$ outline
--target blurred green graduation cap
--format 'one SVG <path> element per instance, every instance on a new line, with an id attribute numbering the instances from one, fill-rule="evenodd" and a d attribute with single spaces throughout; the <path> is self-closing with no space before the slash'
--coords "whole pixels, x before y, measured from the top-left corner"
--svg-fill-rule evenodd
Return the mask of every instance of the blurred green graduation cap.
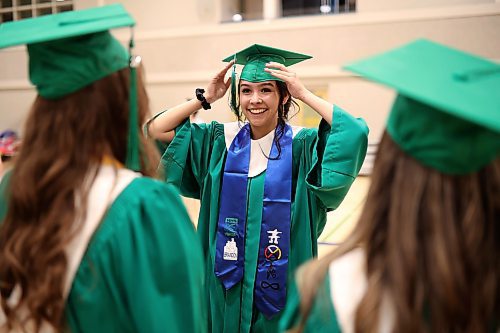
<path id="1" fill-rule="evenodd" d="M 131 54 L 110 34 L 109 29 L 134 26 L 135 22 L 121 4 L 111 5 L 83 10 L 67 12 L 0 24 L 0 49 L 13 46 L 26 44 L 29 56 L 29 73 L 30 81 L 35 85 L 39 95 L 47 99 L 58 99 L 77 91 L 98 80 L 119 70 L 131 67 L 130 107 L 129 128 L 126 166 L 134 170 L 139 170 L 139 154 L 137 100 L 135 63 L 131 65 Z M 134 47 L 132 38 L 129 47 Z"/>
<path id="2" fill-rule="evenodd" d="M 311 56 L 257 44 L 254 44 L 238 52 L 223 59 L 223 62 L 235 61 L 235 65 L 244 65 L 239 79 L 251 82 L 261 82 L 273 80 L 278 81 L 282 81 L 282 80 L 265 71 L 265 65 L 269 62 L 277 62 L 287 66 L 287 67 L 305 60 L 312 58 Z M 237 112 L 236 101 L 236 73 L 235 66 L 233 66 L 231 90 L 231 105 L 234 112 Z"/>
<path id="3" fill-rule="evenodd" d="M 398 93 L 387 122 L 387 131 L 392 138 L 403 150 L 423 164 L 446 174 L 461 175 L 477 171 L 500 155 L 500 65 L 480 57 L 457 50 L 425 39 L 421 39 L 381 54 L 349 64 L 343 68 L 395 89 Z"/>

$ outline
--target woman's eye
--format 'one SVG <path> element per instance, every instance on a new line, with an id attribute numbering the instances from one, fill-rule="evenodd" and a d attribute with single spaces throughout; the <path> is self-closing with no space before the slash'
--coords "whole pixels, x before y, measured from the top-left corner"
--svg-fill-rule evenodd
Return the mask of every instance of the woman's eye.
<path id="1" fill-rule="evenodd" d="M 263 88 L 261 91 L 261 92 L 266 93 L 272 92 L 271 91 L 271 89 L 267 88 Z"/>
<path id="2" fill-rule="evenodd" d="M 241 92 L 242 93 L 246 94 L 250 92 L 250 90 L 248 89 L 242 89 Z"/>

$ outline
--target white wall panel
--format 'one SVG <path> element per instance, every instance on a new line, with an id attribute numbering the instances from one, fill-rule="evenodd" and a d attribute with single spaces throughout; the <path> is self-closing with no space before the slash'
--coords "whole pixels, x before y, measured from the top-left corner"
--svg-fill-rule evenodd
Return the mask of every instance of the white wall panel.
<path id="1" fill-rule="evenodd" d="M 221 0 L 205 0 L 167 1 L 156 0 L 140 1 L 126 0 L 124 4 L 138 20 L 136 32 L 136 51 L 143 56 L 146 72 L 147 89 L 150 95 L 152 114 L 193 96 L 195 87 L 203 87 L 213 74 L 223 66 L 221 59 L 253 43 L 267 44 L 313 55 L 313 59 L 296 66 L 296 70 L 307 86 L 323 86 L 327 89 L 330 100 L 337 103 L 356 115 L 365 117 L 371 128 L 370 139 L 375 140 L 380 136 L 393 93 L 387 90 L 353 77 L 341 71 L 342 64 L 403 44 L 417 38 L 429 38 L 495 60 L 500 60 L 500 43 L 497 42 L 500 30 L 500 4 L 486 1 L 465 1 L 467 5 L 458 5 L 456 0 L 438 0 L 440 7 L 412 8 L 413 1 L 400 1 L 411 9 L 372 11 L 330 16 L 291 18 L 267 21 L 217 24 L 218 13 L 203 15 L 204 11 L 220 11 Z M 35 94 L 27 79 L 27 61 L 23 47 L 0 51 L 0 131 L 10 126 L 19 129 Z M 204 120 L 231 120 L 225 99 L 215 104 L 213 110 L 203 113 Z M 83 0 L 77 2 L 79 8 L 112 2 L 101 0 Z M 120 29 L 114 34 L 125 44 L 130 36 L 128 29 Z M 372 0 L 358 0 L 358 5 L 367 7 Z"/>

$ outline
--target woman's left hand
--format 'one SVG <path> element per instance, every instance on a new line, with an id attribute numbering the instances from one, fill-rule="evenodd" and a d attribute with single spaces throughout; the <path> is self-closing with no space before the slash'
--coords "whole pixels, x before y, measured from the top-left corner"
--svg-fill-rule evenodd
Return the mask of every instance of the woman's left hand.
<path id="1" fill-rule="evenodd" d="M 288 69 L 285 65 L 275 62 L 270 62 L 266 64 L 265 71 L 282 80 L 286 83 L 289 91 L 293 98 L 297 99 L 302 100 L 309 91 L 307 89 L 302 83 L 297 76 L 296 73 Z"/>
<path id="2" fill-rule="evenodd" d="M 296 75 L 296 73 L 291 71 L 284 65 L 276 62 L 270 62 L 266 64 L 265 71 L 282 80 L 287 84 L 287 87 L 292 97 L 297 99 L 306 104 L 314 110 L 331 125 L 332 121 L 333 109 L 333 105 L 329 102 L 315 95 L 304 86 Z"/>

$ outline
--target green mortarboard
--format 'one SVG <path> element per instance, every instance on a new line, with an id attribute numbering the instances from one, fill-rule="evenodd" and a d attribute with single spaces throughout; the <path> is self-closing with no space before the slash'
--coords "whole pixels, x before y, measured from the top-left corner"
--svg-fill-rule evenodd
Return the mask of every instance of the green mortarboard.
<path id="1" fill-rule="evenodd" d="M 131 70 L 129 133 L 126 166 L 134 170 L 139 170 L 137 116 L 137 98 L 135 70 L 131 65 L 131 54 L 110 34 L 109 29 L 135 25 L 135 21 L 120 3 L 112 5 L 83 10 L 67 12 L 0 24 L 0 49 L 12 46 L 27 44 L 29 59 L 29 74 L 30 80 L 36 87 L 39 95 L 47 99 L 57 99 L 70 94 L 112 73 L 130 66 Z M 133 39 L 129 45 L 133 48 Z"/>
<path id="2" fill-rule="evenodd" d="M 308 59 L 312 58 L 311 56 L 257 44 L 254 44 L 222 60 L 225 62 L 229 62 L 235 59 L 235 64 L 244 65 L 244 67 L 240 76 L 240 79 L 250 82 L 260 82 L 273 80 L 278 81 L 282 81 L 282 80 L 265 71 L 264 71 L 266 63 L 273 61 L 283 64 L 288 67 L 289 66 Z M 235 67 L 234 65 L 232 74 L 231 97 L 231 105 L 236 113 L 236 92 Z"/>
<path id="3" fill-rule="evenodd" d="M 500 65 L 477 56 L 470 54 L 427 40 L 418 40 L 398 48 L 345 66 L 345 68 L 362 76 L 395 89 L 398 93 L 387 122 L 387 131 L 394 141 L 407 153 L 425 165 L 446 174 L 461 175 L 477 171 L 499 156 L 500 150 Z"/>

